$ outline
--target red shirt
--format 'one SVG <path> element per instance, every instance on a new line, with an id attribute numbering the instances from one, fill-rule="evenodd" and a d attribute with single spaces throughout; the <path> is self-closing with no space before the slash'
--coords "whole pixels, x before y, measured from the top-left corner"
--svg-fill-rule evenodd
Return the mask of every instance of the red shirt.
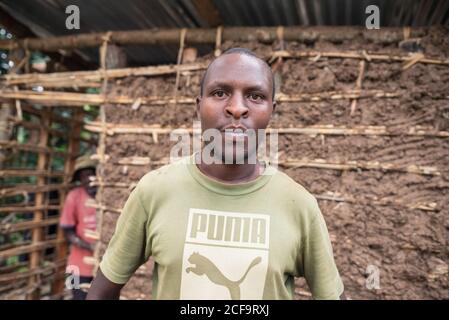
<path id="1" fill-rule="evenodd" d="M 85 237 L 85 230 L 96 230 L 96 212 L 95 208 L 85 206 L 86 200 L 92 199 L 92 198 L 83 187 L 76 187 L 68 193 L 60 220 L 60 227 L 75 227 L 75 229 L 77 236 L 89 243 L 94 243 L 95 240 Z M 89 265 L 83 262 L 84 257 L 91 257 L 94 255 L 91 251 L 72 245 L 70 251 L 67 268 L 67 272 L 72 273 L 74 268 L 69 268 L 69 266 L 77 266 L 80 272 L 79 276 L 84 276 L 91 277 L 93 273 L 93 265 Z"/>

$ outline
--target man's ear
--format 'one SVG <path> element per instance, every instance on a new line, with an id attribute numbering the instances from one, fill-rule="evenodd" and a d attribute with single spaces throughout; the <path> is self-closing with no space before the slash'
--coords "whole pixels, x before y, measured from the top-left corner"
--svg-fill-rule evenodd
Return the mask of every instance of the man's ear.
<path id="1" fill-rule="evenodd" d="M 200 117 L 200 106 L 202 97 L 201 96 L 197 96 L 196 99 L 196 112 L 197 118 L 198 120 L 202 119 Z"/>

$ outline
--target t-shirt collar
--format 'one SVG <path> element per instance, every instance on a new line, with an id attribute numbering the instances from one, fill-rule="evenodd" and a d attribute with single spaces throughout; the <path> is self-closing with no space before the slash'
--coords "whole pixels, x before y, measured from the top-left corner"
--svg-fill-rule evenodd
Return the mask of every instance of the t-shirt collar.
<path id="1" fill-rule="evenodd" d="M 249 194 L 258 190 L 263 187 L 266 183 L 270 181 L 271 177 L 276 173 L 276 169 L 270 166 L 265 167 L 265 172 L 270 171 L 270 174 L 261 175 L 255 179 L 247 182 L 234 184 L 221 182 L 210 177 L 201 172 L 197 165 L 195 161 L 196 152 L 187 158 L 187 165 L 189 172 L 194 179 L 201 185 L 207 189 L 213 192 L 224 195 L 228 195 L 232 196 Z"/>

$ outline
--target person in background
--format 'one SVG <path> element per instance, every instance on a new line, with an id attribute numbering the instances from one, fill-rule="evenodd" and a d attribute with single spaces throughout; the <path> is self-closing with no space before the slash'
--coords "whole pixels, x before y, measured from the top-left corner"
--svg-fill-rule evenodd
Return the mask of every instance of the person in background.
<path id="1" fill-rule="evenodd" d="M 76 183 L 77 186 L 70 191 L 66 197 L 59 225 L 64 231 L 66 238 L 70 245 L 70 252 L 67 265 L 66 272 L 73 277 L 79 277 L 79 282 L 74 280 L 72 284 L 90 284 L 93 278 L 93 266 L 85 263 L 84 258 L 93 256 L 95 241 L 85 236 L 87 230 L 96 230 L 96 212 L 95 208 L 87 206 L 87 201 L 95 198 L 96 187 L 89 187 L 90 177 L 95 176 L 96 166 L 96 162 L 91 160 L 89 156 L 85 155 L 77 158 L 72 179 L 72 183 Z M 73 300 L 85 300 L 87 293 L 79 287 L 75 286 L 72 290 Z"/>

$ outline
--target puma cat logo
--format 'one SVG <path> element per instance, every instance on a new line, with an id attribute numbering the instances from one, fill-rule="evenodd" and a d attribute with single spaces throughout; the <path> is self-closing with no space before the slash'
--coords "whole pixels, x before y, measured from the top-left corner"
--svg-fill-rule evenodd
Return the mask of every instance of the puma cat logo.
<path id="1" fill-rule="evenodd" d="M 188 259 L 189 262 L 196 266 L 186 268 L 186 272 L 188 273 L 191 271 L 196 274 L 200 276 L 206 274 L 206 275 L 210 281 L 218 285 L 225 286 L 229 290 L 230 294 L 232 300 L 240 300 L 240 285 L 245 279 L 251 269 L 262 261 L 261 257 L 257 257 L 251 262 L 246 271 L 240 279 L 236 281 L 229 280 L 215 265 L 212 261 L 197 252 L 193 252 Z"/>

